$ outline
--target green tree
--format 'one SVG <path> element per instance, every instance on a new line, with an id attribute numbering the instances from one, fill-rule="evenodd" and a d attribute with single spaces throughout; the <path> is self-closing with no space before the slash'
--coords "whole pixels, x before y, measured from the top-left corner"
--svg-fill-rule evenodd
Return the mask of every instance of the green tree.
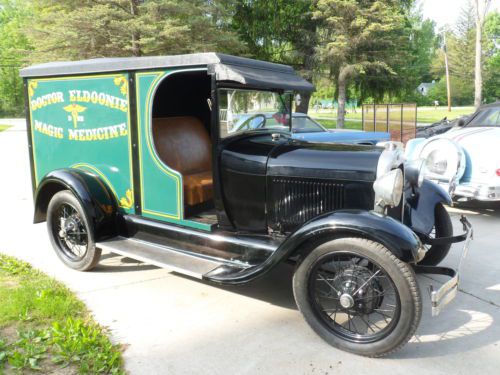
<path id="1" fill-rule="evenodd" d="M 500 12 L 493 12 L 488 15 L 485 22 L 484 30 L 485 38 L 484 36 L 485 44 L 483 51 L 485 52 L 484 75 L 484 84 L 483 89 L 484 99 L 488 102 L 492 102 L 496 100 L 500 100 Z"/>
<path id="2" fill-rule="evenodd" d="M 474 16 L 474 6 L 469 3 L 462 10 L 459 18 L 453 29 L 446 32 L 447 48 L 450 69 L 451 95 L 453 105 L 470 105 L 474 102 L 475 60 L 476 26 Z M 482 68 L 484 79 L 483 86 L 484 98 L 487 102 L 492 101 L 499 97 L 500 69 L 499 37 L 500 33 L 500 14 L 492 11 L 486 18 L 482 39 L 483 45 Z M 432 73 L 436 76 L 444 76 L 444 57 L 443 52 L 439 51 L 434 60 L 431 69 Z M 445 88 L 444 77 L 433 94 Z"/>
<path id="3" fill-rule="evenodd" d="M 394 57 L 396 57 L 399 45 L 404 42 L 405 28 L 406 21 L 404 11 L 400 1 L 386 0 L 318 0 L 314 16 L 320 23 L 319 51 L 322 60 L 329 68 L 337 83 L 338 101 L 337 127 L 343 128 L 348 84 L 356 77 L 365 76 L 364 78 L 377 77 L 371 82 L 372 86 L 378 84 L 383 87 L 383 81 L 379 80 L 382 75 L 395 75 L 396 73 L 392 66 Z"/>
<path id="4" fill-rule="evenodd" d="M 313 81 L 314 73 L 316 67 L 315 50 L 317 44 L 316 21 L 311 17 L 314 5 L 310 0 L 297 0 L 293 1 L 283 0 L 226 0 L 226 7 L 231 10 L 231 25 L 249 48 L 249 55 L 254 58 L 293 65 L 306 80 Z M 302 102 L 295 110 L 301 112 L 307 112 L 310 99 L 310 92 L 301 92 Z"/>
<path id="5" fill-rule="evenodd" d="M 22 81 L 19 76 L 18 70 L 23 64 L 26 58 L 26 52 L 32 48 L 23 31 L 27 25 L 30 15 L 29 2 L 22 0 L 0 0 L 0 116 L 17 116 L 23 114 L 24 100 L 22 86 Z"/>
<path id="6" fill-rule="evenodd" d="M 242 52 L 243 46 L 235 35 L 210 12 L 214 11 L 221 12 L 216 1 L 194 0 L 67 0 L 35 0 L 35 21 L 31 37 L 37 47 L 34 61 L 45 61 L 67 59 L 77 59 L 107 56 L 133 56 L 183 53 L 218 50 L 224 52 Z"/>

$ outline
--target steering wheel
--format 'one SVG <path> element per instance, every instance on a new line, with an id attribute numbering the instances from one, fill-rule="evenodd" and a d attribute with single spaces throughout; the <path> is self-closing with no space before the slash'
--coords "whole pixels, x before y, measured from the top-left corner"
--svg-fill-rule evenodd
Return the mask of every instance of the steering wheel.
<path id="1" fill-rule="evenodd" d="M 236 131 L 237 132 L 245 130 L 260 128 L 264 127 L 266 122 L 266 118 L 265 115 L 261 114 L 257 114 L 252 116 L 247 119 L 240 125 Z M 259 122 L 257 126 L 250 126 L 250 123 L 256 119 L 260 117 L 263 121 Z"/>

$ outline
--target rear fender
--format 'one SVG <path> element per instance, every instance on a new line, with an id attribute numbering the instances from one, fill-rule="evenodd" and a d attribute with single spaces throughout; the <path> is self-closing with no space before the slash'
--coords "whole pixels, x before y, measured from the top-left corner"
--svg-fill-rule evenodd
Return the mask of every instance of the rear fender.
<path id="1" fill-rule="evenodd" d="M 421 187 L 408 187 L 405 192 L 406 200 L 406 205 L 404 223 L 415 232 L 427 234 L 431 232 L 435 222 L 435 214 L 434 214 L 436 205 L 441 203 L 447 205 L 452 205 L 452 199 L 442 186 L 425 179 Z"/>
<path id="2" fill-rule="evenodd" d="M 34 223 L 38 223 L 46 221 L 49 202 L 56 193 L 63 190 L 70 190 L 81 203 L 87 215 L 94 227 L 93 229 L 97 239 L 112 232 L 115 220 L 117 203 L 109 189 L 98 177 L 88 172 L 76 169 L 60 169 L 48 173 L 42 180 L 36 189 L 34 201 Z"/>

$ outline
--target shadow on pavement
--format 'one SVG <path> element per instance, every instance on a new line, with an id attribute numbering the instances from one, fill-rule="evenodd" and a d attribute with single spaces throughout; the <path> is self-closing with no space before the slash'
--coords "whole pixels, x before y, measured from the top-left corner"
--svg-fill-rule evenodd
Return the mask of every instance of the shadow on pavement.
<path id="1" fill-rule="evenodd" d="M 91 271 L 94 272 L 103 273 L 126 272 L 144 271 L 149 270 L 157 269 L 159 267 L 128 258 L 123 257 L 117 254 L 110 253 L 102 254 L 99 264 Z"/>
<path id="2" fill-rule="evenodd" d="M 495 217 L 500 218 L 500 202 L 487 202 L 471 201 L 466 202 L 458 202 L 454 203 L 454 208 L 460 210 L 464 210 L 471 211 L 480 215 Z"/>
<path id="3" fill-rule="evenodd" d="M 500 327 L 495 321 L 498 315 L 498 309 L 495 305 L 486 303 L 466 294 L 461 292 L 451 304 L 437 317 L 431 317 L 429 299 L 426 291 L 430 282 L 436 282 L 420 275 L 418 278 L 423 300 L 423 309 L 422 320 L 416 334 L 404 348 L 389 357 L 395 359 L 408 359 L 431 358 L 461 353 L 474 349 L 497 343 L 500 339 Z M 173 272 L 176 276 L 215 288 L 258 300 L 280 307 L 291 310 L 297 310 L 293 294 L 292 285 L 294 266 L 287 264 L 281 264 L 267 275 L 248 284 L 237 286 L 218 285 Z M 128 272 L 151 269 L 157 269 L 157 267 L 141 263 L 131 259 L 112 254 L 103 254 L 103 260 L 96 270 L 98 272 Z M 337 350 L 332 348 L 332 354 Z"/>
<path id="4" fill-rule="evenodd" d="M 188 279 L 213 287 L 266 302 L 283 308 L 297 310 L 293 294 L 292 281 L 294 270 L 294 266 L 287 264 L 281 264 L 264 276 L 247 284 L 231 286 L 232 285 L 221 285 L 206 281 L 196 279 L 186 275 L 180 274 L 174 272 L 176 276 Z"/>

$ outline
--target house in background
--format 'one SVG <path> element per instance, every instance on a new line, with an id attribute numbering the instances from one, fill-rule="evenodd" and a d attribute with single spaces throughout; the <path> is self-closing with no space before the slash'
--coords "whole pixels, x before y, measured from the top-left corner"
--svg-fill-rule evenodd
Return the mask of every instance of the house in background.
<path id="1" fill-rule="evenodd" d="M 429 83 L 423 82 L 417 87 L 417 90 L 421 95 L 426 96 L 428 95 L 429 90 L 435 86 L 436 83 L 433 79 L 433 81 Z"/>

